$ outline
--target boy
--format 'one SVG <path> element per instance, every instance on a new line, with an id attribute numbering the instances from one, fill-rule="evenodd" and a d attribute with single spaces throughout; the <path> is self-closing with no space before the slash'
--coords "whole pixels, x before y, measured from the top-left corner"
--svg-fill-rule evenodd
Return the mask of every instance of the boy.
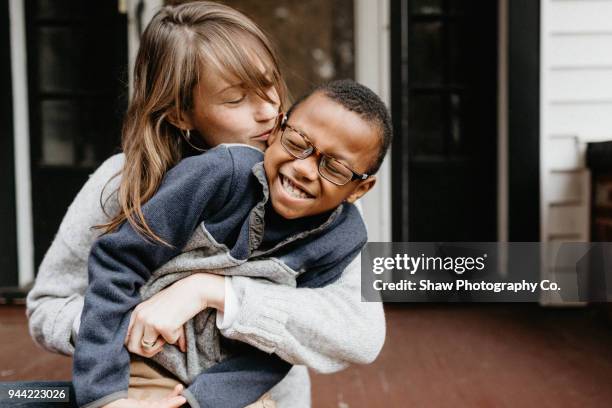
<path id="1" fill-rule="evenodd" d="M 279 283 L 312 287 L 322 286 L 334 281 L 367 241 L 364 224 L 352 203 L 368 191 L 376 183 L 373 174 L 381 164 L 391 139 L 390 120 L 385 106 L 373 92 L 351 81 L 336 81 L 318 88 L 295 104 L 270 137 L 268 149 L 263 157 L 261 151 L 242 145 L 222 145 L 200 156 L 185 159 L 169 172 L 159 190 L 143 208 L 148 224 L 169 246 L 146 241 L 127 223 L 114 233 L 101 237 L 92 248 L 89 263 L 90 284 L 86 296 L 74 360 L 73 376 L 79 406 L 98 407 L 126 396 L 129 371 L 129 356 L 123 345 L 131 310 L 144 299 L 198 269 L 229 275 L 258 276 Z M 276 357 L 235 344 L 220 341 L 211 309 L 205 309 L 185 325 L 186 353 L 167 345 L 154 359 L 190 386 L 182 392 L 191 406 L 246 406 L 283 378 L 290 366 Z"/>

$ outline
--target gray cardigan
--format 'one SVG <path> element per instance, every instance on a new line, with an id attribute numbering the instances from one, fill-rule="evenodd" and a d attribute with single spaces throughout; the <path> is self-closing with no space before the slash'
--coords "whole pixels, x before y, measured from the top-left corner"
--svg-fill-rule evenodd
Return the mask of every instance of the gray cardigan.
<path id="1" fill-rule="evenodd" d="M 324 288 L 313 289 L 284 287 L 244 277 L 233 277 L 233 285 L 240 302 L 240 310 L 233 324 L 222 332 L 227 337 L 246 342 L 266 352 L 274 352 L 293 364 L 305 364 L 318 371 L 331 372 L 344 368 L 350 363 L 368 363 L 376 357 L 384 340 L 384 319 L 381 304 L 360 302 L 359 285 L 359 267 L 356 260 L 337 282 Z M 110 198 L 105 210 L 110 214 L 117 210 L 116 199 L 112 193 L 118 184 L 119 178 L 110 179 L 122 168 L 123 155 L 116 155 L 105 162 L 91 177 L 68 210 L 58 233 L 41 266 L 35 286 L 28 296 L 28 312 L 32 337 L 43 347 L 65 354 L 73 354 L 70 335 L 74 320 L 79 316 L 83 303 L 83 294 L 87 285 L 86 258 L 98 232 L 87 227 L 107 221 L 108 217 L 100 207 L 100 194 L 108 180 L 103 199 Z M 308 406 L 307 379 L 304 368 L 296 367 L 289 376 L 275 387 L 273 394 L 280 406 Z"/>

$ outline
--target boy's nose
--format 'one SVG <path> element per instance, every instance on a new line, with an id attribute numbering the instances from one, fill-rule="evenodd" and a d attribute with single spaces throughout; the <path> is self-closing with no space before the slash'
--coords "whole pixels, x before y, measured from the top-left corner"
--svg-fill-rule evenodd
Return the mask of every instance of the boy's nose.
<path id="1" fill-rule="evenodd" d="M 318 171 L 318 158 L 316 154 L 313 154 L 308 157 L 304 159 L 295 159 L 293 162 L 293 166 L 295 173 L 295 177 L 301 180 L 311 182 L 316 181 L 319 176 Z"/>

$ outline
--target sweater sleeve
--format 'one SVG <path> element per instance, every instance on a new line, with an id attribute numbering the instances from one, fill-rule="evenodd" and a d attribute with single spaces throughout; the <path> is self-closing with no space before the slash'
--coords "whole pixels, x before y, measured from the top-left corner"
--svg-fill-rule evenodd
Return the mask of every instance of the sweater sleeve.
<path id="1" fill-rule="evenodd" d="M 98 232 L 90 227 L 109 221 L 105 211 L 113 215 L 117 208 L 114 192 L 118 185 L 120 178 L 112 177 L 120 171 L 123 163 L 124 154 L 117 154 L 106 160 L 87 180 L 69 207 L 61 223 L 58 231 L 39 268 L 35 282 L 27 297 L 26 308 L 31 336 L 38 345 L 52 351 L 71 356 L 74 351 L 71 335 L 73 324 L 80 314 L 83 306 L 83 296 L 88 283 L 87 276 L 87 257 Z M 103 210 L 100 199 L 104 200 L 109 199 Z"/>
<path id="2" fill-rule="evenodd" d="M 127 395 L 129 375 L 129 354 L 124 345 L 131 310 L 141 301 L 139 289 L 149 278 L 154 270 L 178 254 L 187 242 L 200 222 L 205 211 L 214 211 L 223 205 L 232 187 L 233 165 L 232 157 L 227 148 L 222 146 L 203 155 L 183 160 L 168 172 L 158 191 L 142 208 L 145 219 L 152 230 L 170 245 L 166 245 L 144 238 L 128 223 L 124 223 L 116 232 L 103 236 L 94 243 L 89 258 L 89 286 L 86 292 L 80 327 L 73 364 L 73 380 L 78 406 L 99 407 Z"/>
<path id="3" fill-rule="evenodd" d="M 358 256 L 346 269 L 337 281 L 321 288 L 294 288 L 272 284 L 264 280 L 245 277 L 232 277 L 232 283 L 240 304 L 238 315 L 232 325 L 221 332 L 224 336 L 250 344 L 269 353 L 275 353 L 285 360 L 293 364 L 305 365 L 318 372 L 330 373 L 342 370 L 352 363 L 366 364 L 374 361 L 382 348 L 385 337 L 385 320 L 382 303 L 361 301 L 360 286 L 360 260 Z"/>

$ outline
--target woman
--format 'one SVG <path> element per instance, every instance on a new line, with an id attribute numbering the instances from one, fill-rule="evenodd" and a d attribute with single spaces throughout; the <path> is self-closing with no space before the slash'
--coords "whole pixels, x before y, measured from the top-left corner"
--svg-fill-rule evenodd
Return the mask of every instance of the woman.
<path id="1" fill-rule="evenodd" d="M 204 148 L 227 142 L 247 143 L 262 148 L 280 109 L 286 104 L 285 87 L 280 75 L 277 59 L 267 38 L 253 22 L 235 10 L 215 3 L 198 2 L 164 8 L 154 17 L 143 35 L 135 67 L 134 92 L 124 124 L 122 139 L 123 154 L 112 156 L 96 170 L 72 203 L 42 264 L 34 287 L 28 296 L 27 308 L 31 333 L 36 342 L 49 350 L 69 355 L 73 353 L 87 281 L 87 256 L 98 234 L 112 231 L 127 220 L 149 239 L 158 239 L 142 217 L 141 207 L 155 192 L 166 172 L 182 158 Z M 384 317 L 381 304 L 360 302 L 360 270 L 358 258 L 333 285 L 315 289 L 281 287 L 247 278 L 223 278 L 211 274 L 207 284 L 189 285 L 185 278 L 137 307 L 127 345 L 131 352 L 147 357 L 152 351 L 143 349 L 140 340 L 145 331 L 158 330 L 166 322 L 187 311 L 179 309 L 179 305 L 195 304 L 185 300 L 206 294 L 208 304 L 226 312 L 218 325 L 226 337 L 247 343 L 296 365 L 287 377 L 272 390 L 272 397 L 280 407 L 305 407 L 310 405 L 309 380 L 305 366 L 326 373 L 337 371 L 353 363 L 369 363 L 377 356 L 384 340 Z M 136 360 L 132 369 L 131 389 L 147 388 L 151 383 L 167 377 L 155 367 Z M 180 342 L 178 333 L 170 342 Z"/>

